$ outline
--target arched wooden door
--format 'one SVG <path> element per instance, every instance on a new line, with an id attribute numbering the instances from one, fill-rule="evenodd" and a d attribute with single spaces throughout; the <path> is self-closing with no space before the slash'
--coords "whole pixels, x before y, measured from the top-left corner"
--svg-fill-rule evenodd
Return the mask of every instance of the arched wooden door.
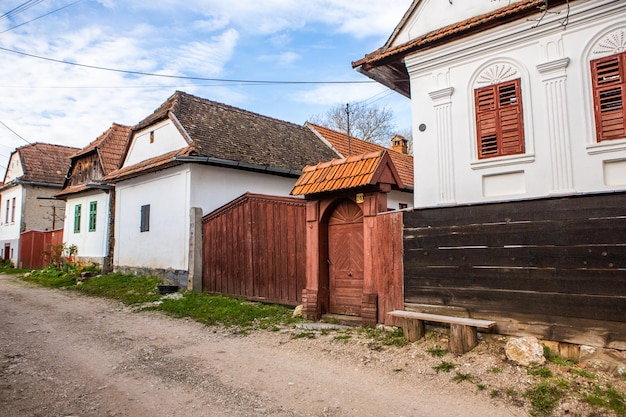
<path id="1" fill-rule="evenodd" d="M 338 205 L 330 217 L 328 224 L 329 281 L 329 313 L 360 316 L 363 290 L 364 270 L 363 215 L 359 206 L 351 201 L 345 200 Z"/>

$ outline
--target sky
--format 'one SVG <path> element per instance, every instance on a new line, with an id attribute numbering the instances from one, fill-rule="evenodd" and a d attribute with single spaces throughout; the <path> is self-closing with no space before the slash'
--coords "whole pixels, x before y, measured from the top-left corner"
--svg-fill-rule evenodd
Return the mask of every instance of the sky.
<path id="1" fill-rule="evenodd" d="M 352 69 L 351 63 L 383 45 L 410 5 L 411 0 L 31 0 L 1 0 L 0 8 L 0 171 L 5 172 L 10 154 L 17 147 L 36 142 L 52 143 L 83 148 L 115 123 L 134 125 L 149 115 L 177 90 L 300 125 L 335 106 L 351 102 L 361 102 L 393 110 L 398 130 L 410 130 L 410 100 L 370 80 Z M 144 75 L 138 73 L 160 74 L 167 77 Z M 257 83 L 253 81 L 276 81 L 280 83 Z"/>

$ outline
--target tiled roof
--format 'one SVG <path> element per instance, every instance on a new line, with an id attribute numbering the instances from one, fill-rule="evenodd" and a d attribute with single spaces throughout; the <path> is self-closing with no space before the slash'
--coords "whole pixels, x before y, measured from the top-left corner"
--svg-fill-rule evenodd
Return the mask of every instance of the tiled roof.
<path id="1" fill-rule="evenodd" d="M 98 151 L 99 155 L 105 175 L 118 168 L 121 162 L 129 137 L 131 129 L 129 126 L 124 126 L 113 122 L 111 127 L 104 132 L 96 139 L 71 157 L 75 159 L 94 151 Z"/>
<path id="2" fill-rule="evenodd" d="M 349 138 L 347 134 L 343 133 L 318 125 L 307 123 L 306 125 L 315 131 L 328 142 L 344 157 L 354 154 L 359 154 L 387 150 L 397 170 L 404 185 L 410 187 L 414 187 L 414 173 L 413 156 L 401 153 L 367 141 L 352 137 Z"/>
<path id="3" fill-rule="evenodd" d="M 461 21 L 430 32 L 400 45 L 394 46 L 387 45 L 367 55 L 361 59 L 352 63 L 353 68 L 362 67 L 362 72 L 369 76 L 380 77 L 379 81 L 388 84 L 393 84 L 401 88 L 403 94 L 409 96 L 408 85 L 408 72 L 399 70 L 396 65 L 408 54 L 454 40 L 462 36 L 466 36 L 511 21 L 526 17 L 530 14 L 539 13 L 539 7 L 546 5 L 546 0 L 521 0 L 493 11 Z M 564 3 L 566 0 L 549 1 L 549 8 Z M 407 79 L 396 79 L 400 76 Z M 411 7 L 415 7 L 415 1 Z"/>
<path id="4" fill-rule="evenodd" d="M 169 152 L 150 159 L 139 162 L 130 166 L 119 169 L 104 177 L 103 180 L 113 182 L 120 179 L 129 178 L 148 173 L 172 167 L 180 163 L 175 160 L 175 157 L 184 156 L 189 156 L 193 154 L 193 147 L 186 147 L 181 149 Z"/>
<path id="5" fill-rule="evenodd" d="M 23 182 L 32 182 L 52 184 L 62 186 L 70 161 L 70 157 L 79 149 L 77 148 L 43 143 L 34 143 L 16 149 L 23 167 L 24 174 L 19 180 Z"/>
<path id="6" fill-rule="evenodd" d="M 192 143 L 189 154 L 259 166 L 299 171 L 305 166 L 334 158 L 338 155 L 328 147 L 312 132 L 303 126 L 297 125 L 177 91 L 151 115 L 133 127 L 133 131 L 138 131 L 169 117 L 178 122 Z"/>
<path id="7" fill-rule="evenodd" d="M 392 163 L 387 151 L 382 150 L 358 155 L 354 155 L 341 159 L 337 159 L 312 166 L 306 166 L 291 193 L 293 195 L 306 195 L 362 187 L 381 183 L 396 184 L 398 189 L 403 187 L 399 176 Z"/>

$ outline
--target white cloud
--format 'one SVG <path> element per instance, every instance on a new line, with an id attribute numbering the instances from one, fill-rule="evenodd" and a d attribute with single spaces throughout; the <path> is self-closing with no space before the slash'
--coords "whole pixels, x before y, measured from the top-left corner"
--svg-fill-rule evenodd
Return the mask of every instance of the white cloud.
<path id="1" fill-rule="evenodd" d="M 176 69 L 178 74 L 197 74 L 203 77 L 214 77 L 222 74 L 224 67 L 231 59 L 239 37 L 239 33 L 234 29 L 229 29 L 218 36 L 213 36 L 209 42 L 202 42 L 196 41 L 181 46 L 169 56 L 170 63 L 167 67 Z"/>
<path id="2" fill-rule="evenodd" d="M 271 55 L 263 55 L 258 58 L 259 61 L 264 62 L 271 62 L 277 65 L 282 66 L 288 66 L 296 61 L 302 57 L 294 52 L 287 51 L 279 54 Z"/>

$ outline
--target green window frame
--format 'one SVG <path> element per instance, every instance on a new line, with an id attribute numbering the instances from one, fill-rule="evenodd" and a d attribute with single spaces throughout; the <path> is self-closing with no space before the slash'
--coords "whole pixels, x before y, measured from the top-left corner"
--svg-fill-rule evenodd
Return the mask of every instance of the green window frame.
<path id="1" fill-rule="evenodd" d="M 89 232 L 93 232 L 96 231 L 96 227 L 97 207 L 97 201 L 92 201 L 91 203 L 90 201 L 89 214 Z"/>
<path id="2" fill-rule="evenodd" d="M 77 204 L 75 207 L 74 212 L 74 233 L 80 233 L 80 229 L 81 215 L 82 208 L 81 204 Z"/>

